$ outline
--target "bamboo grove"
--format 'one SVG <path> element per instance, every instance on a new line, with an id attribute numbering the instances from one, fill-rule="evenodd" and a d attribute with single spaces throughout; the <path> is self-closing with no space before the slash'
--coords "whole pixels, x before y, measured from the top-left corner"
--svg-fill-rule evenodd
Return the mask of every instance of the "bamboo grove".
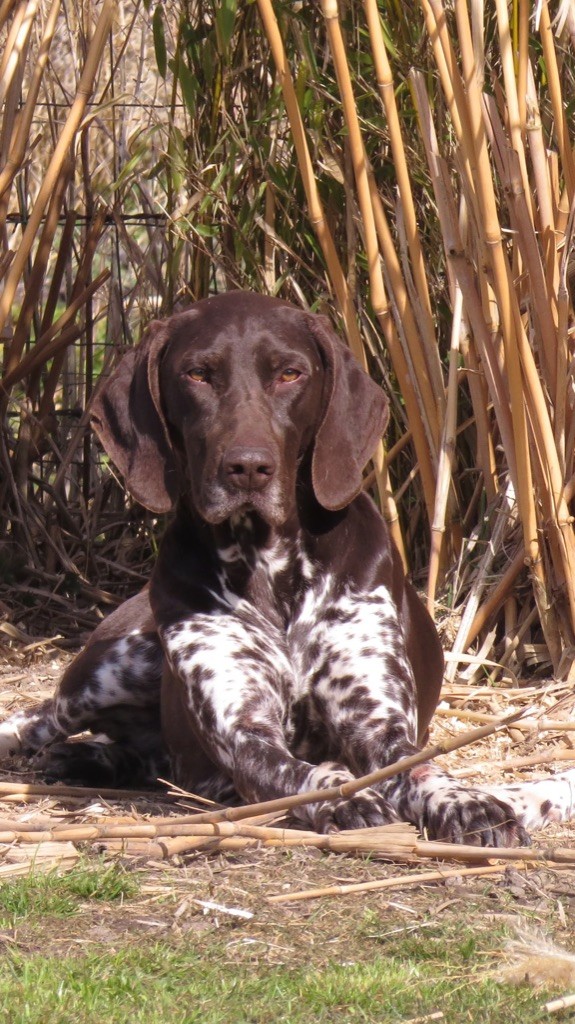
<path id="1" fill-rule="evenodd" d="M 575 15 L 571 2 L 527 4 L 526 0 L 417 0 L 405 5 L 392 0 L 325 0 L 313 5 L 265 0 L 171 0 L 155 5 L 131 0 L 2 0 L 0 83 L 0 339 L 3 345 L 0 540 L 0 597 L 7 636 L 18 639 L 82 629 L 146 579 L 162 524 L 133 505 L 87 432 L 91 397 L 123 348 L 136 342 L 146 321 L 215 290 L 243 286 L 280 295 L 315 310 L 330 311 L 355 354 L 392 396 L 392 421 L 364 481 L 384 509 L 408 567 L 445 632 L 450 676 L 492 661 L 511 674 L 537 672 L 569 677 L 575 649 L 575 412 L 573 332 L 575 177 L 573 139 Z"/>

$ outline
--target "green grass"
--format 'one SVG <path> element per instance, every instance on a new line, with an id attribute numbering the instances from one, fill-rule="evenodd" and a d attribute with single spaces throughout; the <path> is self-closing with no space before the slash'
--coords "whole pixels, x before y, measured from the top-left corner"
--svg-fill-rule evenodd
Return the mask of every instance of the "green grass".
<path id="1" fill-rule="evenodd" d="M 79 910 L 79 900 L 110 901 L 121 900 L 135 896 L 139 887 L 138 879 L 113 863 L 105 868 L 81 865 L 64 875 L 50 874 L 33 874 L 27 877 L 3 883 L 0 888 L 0 927 L 5 927 L 17 920 L 26 918 L 32 914 L 64 917 L 76 914 Z"/>
<path id="2" fill-rule="evenodd" d="M 500 985 L 482 977 L 485 966 L 483 958 L 471 965 L 467 954 L 450 947 L 448 964 L 421 960 L 418 955 L 375 956 L 371 962 L 344 965 L 334 964 L 318 972 L 310 965 L 295 969 L 265 966 L 234 966 L 233 952 L 221 949 L 215 958 L 208 949 L 145 943 L 146 948 L 132 946 L 118 951 L 97 951 L 84 957 L 59 959 L 10 953 L 0 965 L 0 1006 L 0 1021 L 64 1024 L 80 1021 L 84 1024 L 136 1022 L 154 1024 L 268 1024 L 272 1020 L 289 1024 L 331 1024 L 335 1021 L 397 1022 L 442 1009 L 449 1024 L 468 1021 L 474 1024 L 527 1024 L 545 1019 L 540 1007 L 544 999 L 530 990 Z"/>
<path id="3" fill-rule="evenodd" d="M 247 923 L 221 919 L 218 928 L 212 921 L 196 932 L 193 912 L 185 934 L 171 932 L 177 900 L 171 892 L 153 902 L 153 917 L 161 917 L 167 929 L 159 941 L 138 919 L 147 913 L 148 899 L 134 875 L 117 866 L 85 865 L 64 876 L 38 876 L 5 884 L 0 889 L 2 956 L 0 960 L 0 1024 L 191 1024 L 337 1024 L 356 1021 L 371 1024 L 394 1024 L 441 1010 L 446 1024 L 530 1024 L 547 1019 L 541 1008 L 546 997 L 528 988 L 500 984 L 494 977 L 509 933 L 499 926 L 469 926 L 468 905 L 435 918 L 430 910 L 412 923 L 369 908 L 350 905 L 350 914 L 330 903 L 301 918 L 264 913 Z M 105 942 L 91 928 L 103 921 L 112 938 Z"/>

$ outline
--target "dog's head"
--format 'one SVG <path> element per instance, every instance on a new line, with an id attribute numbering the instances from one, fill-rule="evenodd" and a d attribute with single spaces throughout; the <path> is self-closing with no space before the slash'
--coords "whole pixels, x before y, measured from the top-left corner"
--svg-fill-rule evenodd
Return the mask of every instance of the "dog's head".
<path id="1" fill-rule="evenodd" d="M 311 484 L 318 503 L 333 511 L 348 505 L 361 488 L 362 470 L 386 427 L 389 406 L 382 390 L 364 372 L 324 317 L 306 313 L 286 302 L 245 292 L 233 292 L 201 301 L 165 321 L 152 323 L 140 345 L 126 354 L 94 402 L 92 422 L 106 450 L 120 470 L 132 495 L 149 509 L 161 513 L 171 508 L 179 494 L 188 493 L 194 507 L 207 522 L 218 523 L 244 510 L 254 510 L 271 525 L 281 525 L 294 511 L 299 467 L 311 465 Z"/>

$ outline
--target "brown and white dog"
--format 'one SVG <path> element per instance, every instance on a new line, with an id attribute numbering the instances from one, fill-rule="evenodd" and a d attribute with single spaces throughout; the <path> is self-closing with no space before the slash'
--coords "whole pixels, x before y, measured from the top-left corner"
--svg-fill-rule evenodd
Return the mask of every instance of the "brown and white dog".
<path id="1" fill-rule="evenodd" d="M 152 324 L 140 346 L 125 355 L 95 403 L 93 425 L 133 496 L 150 510 L 176 513 L 162 540 L 150 586 L 109 615 L 65 674 L 54 699 L 32 712 L 17 714 L 0 726 L 0 751 L 43 752 L 46 774 L 108 785 L 138 783 L 167 771 L 184 788 L 219 801 L 258 801 L 333 786 L 390 764 L 418 749 L 439 699 L 444 661 L 435 628 L 405 575 L 385 523 L 362 487 L 362 470 L 385 429 L 388 413 L 385 394 L 362 370 L 323 317 L 301 311 L 285 302 L 240 291 L 200 301 L 185 312 Z M 435 764 L 425 764 L 354 796 L 309 804 L 296 811 L 299 820 L 320 831 L 375 825 L 398 817 L 412 822 L 433 837 L 499 846 L 527 842 L 524 826 L 570 813 L 571 777 L 490 792 L 460 785 Z M 112 743 L 65 741 L 83 730 L 106 734 Z"/>

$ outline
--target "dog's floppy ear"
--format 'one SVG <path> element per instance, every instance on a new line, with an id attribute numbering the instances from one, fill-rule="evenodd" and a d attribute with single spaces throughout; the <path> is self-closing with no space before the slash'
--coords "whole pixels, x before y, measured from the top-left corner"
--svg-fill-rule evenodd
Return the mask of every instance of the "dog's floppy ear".
<path id="1" fill-rule="evenodd" d="M 338 510 L 349 504 L 361 489 L 363 468 L 374 451 L 385 430 L 389 416 L 388 401 L 383 391 L 364 371 L 348 349 L 336 335 L 325 317 L 310 314 L 309 327 L 321 351 L 326 369 L 326 381 L 323 417 L 316 436 L 312 459 L 312 485 L 317 500 L 325 509 Z"/>
<path id="2" fill-rule="evenodd" d="M 142 505 L 154 512 L 165 512 L 172 508 L 178 493 L 176 466 L 160 401 L 158 372 L 159 360 L 170 335 L 164 323 L 153 320 L 140 344 L 124 356 L 95 399 L 91 416 L 92 425 L 107 452 L 123 476 L 129 491 Z"/>

